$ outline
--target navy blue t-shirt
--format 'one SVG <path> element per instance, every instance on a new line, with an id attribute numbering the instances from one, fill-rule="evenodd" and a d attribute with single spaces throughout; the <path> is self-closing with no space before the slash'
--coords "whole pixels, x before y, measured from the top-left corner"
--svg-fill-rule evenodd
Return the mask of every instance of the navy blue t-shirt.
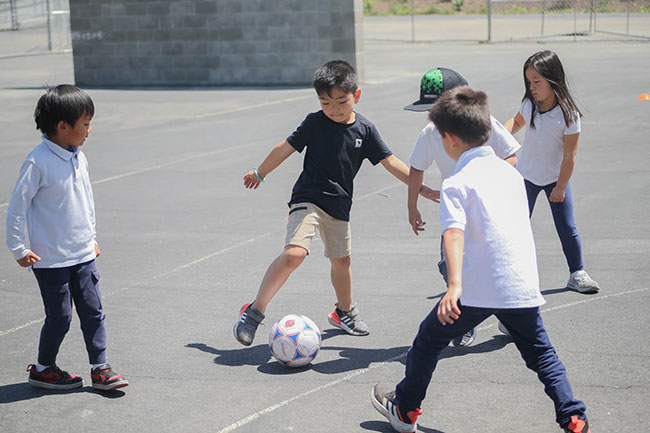
<path id="1" fill-rule="evenodd" d="M 353 180 L 359 170 L 364 159 L 368 159 L 374 165 L 393 154 L 382 139 L 376 127 L 368 120 L 357 112 L 355 122 L 351 124 L 343 124 L 332 121 L 321 111 L 308 114 L 301 124 L 287 139 L 290 145 L 299 152 L 306 148 L 303 165 L 303 171 L 294 186 L 289 204 L 307 202 L 315 204 L 336 219 L 348 221 L 352 203 L 353 189 Z"/>

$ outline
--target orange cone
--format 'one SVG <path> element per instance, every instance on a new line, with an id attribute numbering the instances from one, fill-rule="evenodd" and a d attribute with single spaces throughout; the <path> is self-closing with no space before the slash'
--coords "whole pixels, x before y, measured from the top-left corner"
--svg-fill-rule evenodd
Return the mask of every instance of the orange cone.
<path id="1" fill-rule="evenodd" d="M 638 98 L 640 100 L 650 100 L 650 94 L 646 93 L 641 94 Z"/>

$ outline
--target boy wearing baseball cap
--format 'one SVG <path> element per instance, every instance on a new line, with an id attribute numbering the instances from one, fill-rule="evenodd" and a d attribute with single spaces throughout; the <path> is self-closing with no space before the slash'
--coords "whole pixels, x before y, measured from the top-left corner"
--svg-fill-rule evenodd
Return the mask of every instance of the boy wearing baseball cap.
<path id="1" fill-rule="evenodd" d="M 456 162 L 446 154 L 439 131 L 433 122 L 429 121 L 419 134 L 410 159 L 410 167 L 408 197 L 408 210 L 409 220 L 415 235 L 424 230 L 424 222 L 417 206 L 418 196 L 417 192 L 423 183 L 424 173 L 435 162 L 440 172 L 443 181 L 451 175 L 454 169 Z M 423 76 L 420 83 L 420 98 L 403 109 L 418 112 L 429 111 L 433 105 L 443 93 L 456 87 L 469 85 L 467 80 L 454 70 L 442 67 L 428 70 Z M 521 147 L 517 141 L 505 128 L 500 122 L 490 115 L 491 129 L 491 136 L 484 145 L 492 148 L 497 156 L 516 166 L 517 160 L 515 153 Z M 471 345 L 476 335 L 476 329 L 471 329 L 467 333 L 452 340 L 453 346 L 462 347 Z M 437 268 L 447 283 L 446 264 L 441 241 L 440 260 Z M 500 324 L 499 329 L 505 332 Z"/>

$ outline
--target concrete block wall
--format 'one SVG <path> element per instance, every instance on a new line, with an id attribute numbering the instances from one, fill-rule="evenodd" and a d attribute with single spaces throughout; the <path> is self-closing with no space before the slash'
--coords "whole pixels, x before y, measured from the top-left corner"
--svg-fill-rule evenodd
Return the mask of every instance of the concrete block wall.
<path id="1" fill-rule="evenodd" d="M 329 60 L 342 59 L 351 63 L 363 79 L 362 0 L 70 0 L 71 25 L 76 85 L 106 87 L 269 85 L 299 85 L 312 83 L 314 69 Z"/>

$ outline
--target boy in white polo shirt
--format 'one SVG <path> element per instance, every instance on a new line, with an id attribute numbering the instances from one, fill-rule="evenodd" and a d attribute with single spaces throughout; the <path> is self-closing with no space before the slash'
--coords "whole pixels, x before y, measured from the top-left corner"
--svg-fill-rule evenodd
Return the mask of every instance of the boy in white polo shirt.
<path id="1" fill-rule="evenodd" d="M 416 235 L 424 229 L 424 222 L 417 206 L 418 200 L 418 191 L 423 183 L 424 173 L 435 162 L 440 172 L 442 181 L 450 176 L 454 170 L 456 162 L 445 153 L 440 134 L 433 122 L 429 121 L 419 134 L 410 159 L 408 206 L 409 221 Z M 459 86 L 468 85 L 467 80 L 457 72 L 448 68 L 440 67 L 427 71 L 423 76 L 420 83 L 420 99 L 403 108 L 409 111 L 419 112 L 428 111 L 440 96 L 444 92 Z M 520 149 L 519 143 L 505 127 L 494 117 L 490 116 L 491 128 L 491 134 L 485 145 L 491 147 L 497 156 L 507 161 L 513 166 L 517 166 L 517 157 L 515 153 Z M 464 347 L 471 345 L 476 336 L 476 329 L 471 329 L 466 333 L 452 340 L 453 346 Z M 447 277 L 445 260 L 441 241 L 441 258 L 438 264 L 438 268 L 446 283 Z"/>
<path id="2" fill-rule="evenodd" d="M 453 174 L 444 181 L 441 196 L 441 224 L 444 235 L 443 245 L 448 275 L 448 291 L 422 323 L 408 354 L 405 377 L 394 390 L 379 384 L 373 387 L 371 399 L 374 406 L 399 432 L 415 432 L 421 405 L 441 352 L 455 336 L 461 335 L 494 314 L 501 321 L 510 333 L 528 368 L 536 372 L 555 405 L 556 421 L 565 432 L 589 433 L 585 404 L 574 398 L 564 368 L 548 338 L 542 322 L 539 306 L 546 303 L 540 294 L 534 242 L 528 215 L 528 205 L 522 177 L 514 168 L 496 156 L 491 147 L 483 146 L 490 134 L 490 120 L 485 93 L 463 86 L 444 93 L 431 110 L 430 117 L 440 132 L 446 153 L 457 162 Z"/>
<path id="3" fill-rule="evenodd" d="M 39 99 L 34 115 L 37 128 L 43 133 L 42 142 L 28 155 L 23 163 L 7 210 L 6 227 L 6 242 L 19 266 L 32 268 L 40 289 L 46 317 L 40 335 L 37 363 L 28 366 L 30 384 L 35 387 L 60 390 L 82 387 L 82 378 L 60 369 L 55 362 L 62 342 L 70 327 L 73 302 L 79 317 L 91 368 L 92 388 L 109 391 L 127 386 L 128 382 L 124 377 L 113 372 L 106 360 L 106 333 L 99 284 L 100 277 L 94 260 L 101 254 L 96 240 L 94 200 L 89 176 L 87 159 L 81 149 L 91 130 L 91 123 L 94 113 L 94 104 L 87 93 L 73 85 L 62 84 L 51 88 Z M 25 225 L 28 231 L 29 243 L 25 238 Z"/>

